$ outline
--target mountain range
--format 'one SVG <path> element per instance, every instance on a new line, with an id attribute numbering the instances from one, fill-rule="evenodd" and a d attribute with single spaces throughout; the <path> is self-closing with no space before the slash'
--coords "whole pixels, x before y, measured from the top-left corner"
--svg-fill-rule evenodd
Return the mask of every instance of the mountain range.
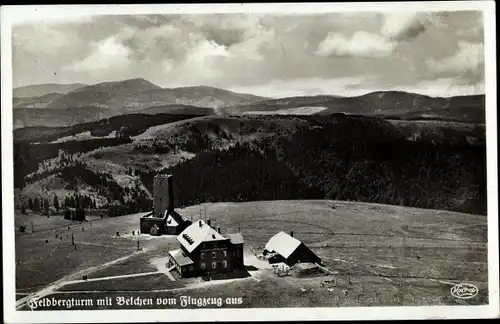
<path id="1" fill-rule="evenodd" d="M 60 84 L 49 83 L 45 84 L 37 84 L 20 87 L 13 89 L 13 98 L 41 97 L 52 93 L 65 94 L 82 87 L 87 86 L 81 83 L 65 84 Z"/>
<path id="2" fill-rule="evenodd" d="M 233 92 L 208 86 L 170 88 L 163 88 L 141 78 L 113 82 L 105 82 L 92 85 L 74 85 L 70 91 L 62 91 L 69 86 L 62 86 L 58 89 L 53 85 L 35 85 L 14 89 L 14 108 L 26 108 L 30 105 L 45 103 L 44 108 L 54 108 L 58 109 L 86 107 L 99 107 L 118 111 L 122 113 L 139 111 L 150 107 L 174 104 L 180 104 L 198 106 L 204 108 L 217 108 L 221 106 L 250 103 L 265 100 L 269 98 Z M 39 96 L 19 96 L 18 93 L 39 93 Z M 53 91 L 47 93 L 48 88 Z"/>
<path id="3" fill-rule="evenodd" d="M 89 122 L 113 116 L 134 113 L 156 114 L 160 113 L 202 115 L 272 114 L 281 115 L 326 115 L 337 113 L 364 115 L 395 119 L 422 119 L 443 120 L 478 123 L 485 123 L 485 95 L 447 97 L 435 97 L 399 91 L 380 91 L 353 97 L 343 97 L 331 95 L 286 97 L 288 98 L 273 99 L 206 86 L 163 88 L 141 78 L 113 82 L 104 82 L 92 85 L 87 85 L 78 83 L 67 85 L 48 84 L 32 85 L 13 89 L 14 128 L 37 126 L 65 126 L 72 125 L 76 122 Z"/>

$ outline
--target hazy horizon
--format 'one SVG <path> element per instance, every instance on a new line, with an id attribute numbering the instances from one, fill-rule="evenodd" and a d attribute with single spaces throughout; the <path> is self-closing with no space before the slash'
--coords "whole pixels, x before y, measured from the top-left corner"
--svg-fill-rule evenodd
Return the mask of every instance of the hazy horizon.
<path id="1" fill-rule="evenodd" d="M 218 87 L 214 87 L 222 90 L 226 90 L 244 94 L 254 95 L 259 96 L 266 97 L 272 99 L 276 99 L 292 97 L 307 96 L 327 96 L 350 97 L 360 96 L 376 92 L 389 92 L 393 91 L 396 92 L 400 91 L 410 93 L 432 97 L 449 97 L 465 95 L 485 95 L 485 93 L 461 94 L 460 93 L 442 96 L 423 93 L 414 90 L 408 89 L 374 89 L 367 91 L 362 91 L 348 95 L 339 95 L 334 92 L 330 93 L 310 94 L 293 94 L 291 91 L 289 95 L 283 96 L 262 95 L 254 93 L 250 93 L 242 91 L 231 90 Z M 118 82 L 136 79 L 143 79 L 156 85 L 160 86 L 144 78 L 131 78 L 129 79 L 118 80 L 110 81 L 111 80 L 102 81 L 90 84 L 86 84 L 78 82 L 70 83 L 52 83 L 34 84 L 30 84 L 23 86 L 12 88 L 14 90 L 26 87 L 38 86 L 43 85 L 51 85 L 66 86 L 74 84 L 84 84 L 84 86 L 90 86 L 102 83 Z M 178 88 L 191 87 L 212 87 L 212 86 L 201 84 L 197 84 L 197 85 L 165 87 L 161 87 L 163 88 L 174 89 Z"/>
<path id="2" fill-rule="evenodd" d="M 223 14 L 147 15 L 91 16 L 26 21 L 13 26 L 13 87 L 49 83 L 66 84 L 77 83 L 92 84 L 138 78 L 143 78 L 159 86 L 169 88 L 203 85 L 273 98 L 314 95 L 354 96 L 377 91 L 403 91 L 432 96 L 448 97 L 458 95 L 484 94 L 484 30 L 482 13 L 478 11 L 448 11 L 444 12 L 350 12 L 295 15 L 227 13 Z"/>

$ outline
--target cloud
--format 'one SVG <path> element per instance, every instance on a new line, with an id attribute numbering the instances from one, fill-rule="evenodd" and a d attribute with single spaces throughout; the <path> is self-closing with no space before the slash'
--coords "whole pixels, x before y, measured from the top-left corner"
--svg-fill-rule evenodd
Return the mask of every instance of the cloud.
<path id="1" fill-rule="evenodd" d="M 37 26 L 25 26 L 13 28 L 13 37 L 12 37 L 14 49 L 19 49 L 23 51 L 27 51 L 38 54 L 42 53 L 55 54 L 61 51 L 66 47 L 74 45 L 80 41 L 79 37 L 73 33 L 69 32 L 65 32 L 44 24 Z"/>
<path id="2" fill-rule="evenodd" d="M 63 83 L 80 82 L 88 84 L 137 77 L 143 77 L 158 85 L 170 87 L 201 84 L 225 88 L 241 88 L 258 91 L 267 95 L 280 94 L 301 94 L 336 93 L 344 88 L 353 91 L 352 85 L 361 82 L 359 92 L 364 89 L 391 88 L 401 85 L 414 86 L 424 79 L 439 79 L 463 76 L 464 67 L 480 71 L 484 63 L 466 63 L 465 57 L 483 58 L 481 53 L 476 55 L 463 44 L 483 44 L 482 15 L 473 12 L 425 13 L 401 13 L 353 12 L 345 13 L 283 15 L 279 14 L 135 15 L 100 16 L 91 19 L 69 18 L 50 22 L 40 21 L 15 27 L 13 31 L 13 81 L 16 86 L 38 83 Z M 476 72 L 463 77 L 464 82 L 481 82 L 485 76 Z M 365 80 L 363 75 L 378 75 L 377 80 Z M 343 78 L 354 78 L 353 84 Z"/>
<path id="3" fill-rule="evenodd" d="M 355 83 L 346 86 L 345 93 L 352 96 L 365 94 L 370 92 L 381 91 L 402 91 L 416 93 L 436 97 L 444 97 L 468 95 L 484 94 L 485 88 L 484 81 L 471 82 L 464 80 L 458 80 L 454 78 L 438 78 L 431 80 L 422 80 L 409 84 L 401 84 L 397 85 L 393 84 L 388 84 L 384 85 L 379 83 L 367 82 Z"/>
<path id="4" fill-rule="evenodd" d="M 427 21 L 425 16 L 414 13 L 394 13 L 382 15 L 382 23 L 378 31 L 372 32 L 361 30 L 356 31 L 351 37 L 347 37 L 343 33 L 337 32 L 330 32 L 324 40 L 320 43 L 316 54 L 322 56 L 337 56 L 368 57 L 377 58 L 386 57 L 393 53 L 400 42 L 406 41 L 410 41 L 416 38 L 426 30 L 426 25 Z"/>
<path id="5" fill-rule="evenodd" d="M 190 48 L 183 60 L 174 63 L 170 58 L 163 62 L 163 66 L 166 70 L 168 79 L 178 85 L 184 85 L 199 84 L 222 77 L 224 73 L 222 69 L 219 68 L 221 61 L 231 56 L 226 47 L 219 45 L 214 41 L 210 41 L 205 39 L 206 40 L 200 40 L 194 47 Z"/>
<path id="6" fill-rule="evenodd" d="M 193 64 L 203 64 L 208 61 L 214 58 L 224 57 L 228 57 L 230 55 L 226 47 L 220 45 L 213 41 L 205 40 L 199 43 L 195 48 L 193 48 L 191 52 L 189 52 L 186 58 L 186 62 Z"/>
<path id="7" fill-rule="evenodd" d="M 318 95 L 335 95 L 346 96 L 355 95 L 364 92 L 361 90 L 355 90 L 350 88 L 351 85 L 357 84 L 361 84 L 367 80 L 375 77 L 371 75 L 363 75 L 365 76 L 336 78 L 321 78 L 317 77 L 307 78 L 300 78 L 288 81 L 278 80 L 274 80 L 267 83 L 253 86 L 234 86 L 229 88 L 228 90 L 245 93 L 250 93 L 267 97 L 281 98 L 295 96 Z"/>
<path id="8" fill-rule="evenodd" d="M 287 82 L 279 80 L 256 86 L 240 87 L 230 87 L 229 90 L 238 92 L 254 94 L 269 97 L 280 98 L 304 95 L 322 95 L 357 96 L 376 91 L 385 91 L 396 90 L 417 93 L 432 96 L 444 97 L 466 95 L 483 94 L 485 89 L 483 80 L 476 83 L 458 81 L 453 78 L 440 78 L 433 80 L 422 80 L 414 84 L 396 85 L 384 85 L 376 84 L 372 81 L 380 79 L 381 75 L 364 75 L 366 76 L 338 78 L 313 78 L 297 79 Z"/>
<path id="9" fill-rule="evenodd" d="M 82 60 L 68 66 L 65 68 L 78 72 L 96 72 L 103 73 L 109 70 L 127 68 L 131 63 L 129 58 L 130 54 L 130 50 L 119 41 L 115 36 L 111 36 L 95 44 L 94 45 L 91 53 Z"/>
<path id="10" fill-rule="evenodd" d="M 449 72 L 462 74 L 467 73 L 482 73 L 481 69 L 484 68 L 484 45 L 479 43 L 472 43 L 465 41 L 458 41 L 458 51 L 452 56 L 438 60 L 430 57 L 426 62 L 429 69 L 434 72 Z"/>
<path id="11" fill-rule="evenodd" d="M 345 56 L 368 57 L 385 57 L 391 54 L 397 44 L 379 35 L 370 33 L 363 31 L 358 31 L 349 38 L 340 33 L 330 33 L 320 44 L 316 53 L 318 56 Z"/>
<path id="12" fill-rule="evenodd" d="M 234 55 L 240 57 L 244 59 L 261 61 L 265 58 L 261 51 L 267 49 L 272 45 L 276 46 L 275 42 L 276 40 L 276 34 L 274 29 L 269 29 L 259 28 L 258 30 L 253 32 L 249 37 L 242 41 L 234 45 L 229 48 L 230 52 Z"/>
<path id="13" fill-rule="evenodd" d="M 414 39 L 426 30 L 426 18 L 421 15 L 409 12 L 411 13 L 407 13 L 387 14 L 385 17 L 384 22 L 380 30 L 381 34 L 389 39 L 397 41 L 408 41 Z"/>
<path id="14" fill-rule="evenodd" d="M 483 81 L 475 82 L 459 82 L 454 78 L 439 78 L 434 80 L 423 80 L 417 83 L 415 86 L 407 87 L 407 91 L 411 91 L 432 96 L 439 96 L 443 97 L 456 96 L 470 95 L 483 94 L 485 93 L 485 84 Z"/>

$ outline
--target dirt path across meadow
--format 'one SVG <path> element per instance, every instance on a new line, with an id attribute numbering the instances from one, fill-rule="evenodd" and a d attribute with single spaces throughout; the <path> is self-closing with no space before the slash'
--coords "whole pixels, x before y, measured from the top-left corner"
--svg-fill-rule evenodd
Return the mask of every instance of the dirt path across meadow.
<path id="1" fill-rule="evenodd" d="M 35 298 L 41 298 L 48 295 L 52 294 L 56 290 L 61 287 L 67 284 L 70 279 L 76 277 L 93 272 L 97 271 L 109 266 L 123 261 L 129 258 L 142 252 L 143 251 L 138 251 L 131 254 L 100 265 L 88 268 L 68 275 L 52 283 L 40 290 L 36 292 L 30 294 L 16 301 L 16 309 L 20 309 L 24 307 L 28 303 L 30 299 Z"/>

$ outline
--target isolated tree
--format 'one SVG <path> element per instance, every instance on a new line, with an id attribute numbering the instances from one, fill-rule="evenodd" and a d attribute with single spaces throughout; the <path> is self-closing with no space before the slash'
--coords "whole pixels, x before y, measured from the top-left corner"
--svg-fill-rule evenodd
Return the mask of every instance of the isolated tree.
<path id="1" fill-rule="evenodd" d="M 43 211 L 44 215 L 49 215 L 49 201 L 48 199 L 44 199 L 43 204 Z"/>
<path id="2" fill-rule="evenodd" d="M 33 210 L 33 202 L 32 198 L 29 198 L 28 203 L 28 209 Z"/>
<path id="3" fill-rule="evenodd" d="M 26 215 L 26 210 L 24 202 L 21 206 L 21 214 Z"/>
<path id="4" fill-rule="evenodd" d="M 40 210 L 40 202 L 38 198 L 36 197 L 34 200 L 33 206 L 32 210 L 36 212 L 39 212 Z"/>
<path id="5" fill-rule="evenodd" d="M 59 211 L 60 207 L 58 198 L 55 194 L 54 196 L 53 203 L 54 208 L 58 211 Z"/>

